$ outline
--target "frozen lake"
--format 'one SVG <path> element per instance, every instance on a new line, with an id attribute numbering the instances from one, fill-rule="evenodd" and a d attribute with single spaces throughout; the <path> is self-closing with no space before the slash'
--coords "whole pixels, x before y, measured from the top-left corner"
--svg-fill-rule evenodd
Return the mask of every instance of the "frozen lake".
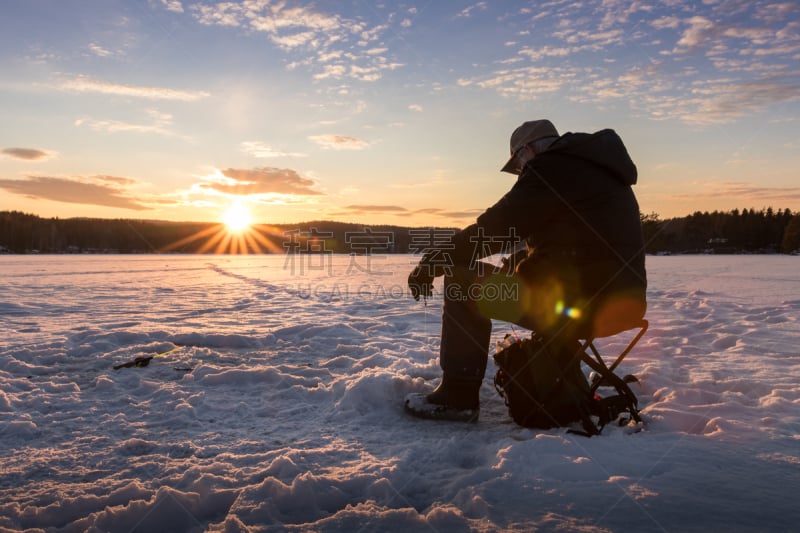
<path id="1" fill-rule="evenodd" d="M 495 368 L 491 359 L 483 387 L 481 419 L 477 424 L 441 423 L 412 419 L 403 413 L 402 400 L 406 393 L 427 390 L 437 382 L 441 293 L 426 305 L 407 296 L 405 280 L 416 259 L 410 256 L 0 256 L 0 531 L 33 528 L 62 531 L 405 531 L 609 530 L 613 531 L 792 530 L 800 521 L 800 258 L 787 256 L 691 256 L 647 257 L 650 330 L 622 367 L 642 380 L 638 393 L 646 425 L 639 433 L 610 426 L 590 440 L 558 430 L 534 431 L 513 425 L 491 383 Z M 159 354 L 147 367 L 113 368 L 136 357 Z M 599 344 L 617 350 L 629 340 L 623 335 Z M 498 322 L 493 335 L 500 339 L 511 327 Z"/>

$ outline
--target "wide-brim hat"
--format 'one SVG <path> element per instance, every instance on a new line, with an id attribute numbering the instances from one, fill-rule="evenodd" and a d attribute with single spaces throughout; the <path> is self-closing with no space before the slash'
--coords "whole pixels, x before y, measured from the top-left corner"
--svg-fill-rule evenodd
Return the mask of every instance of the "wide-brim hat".
<path id="1" fill-rule="evenodd" d="M 536 120 L 524 122 L 522 125 L 515 129 L 511 136 L 510 141 L 511 156 L 507 162 L 501 169 L 502 172 L 518 173 L 515 167 L 515 157 L 517 152 L 523 147 L 528 144 L 543 138 L 552 137 L 558 137 L 559 135 L 554 125 L 547 119 Z"/>

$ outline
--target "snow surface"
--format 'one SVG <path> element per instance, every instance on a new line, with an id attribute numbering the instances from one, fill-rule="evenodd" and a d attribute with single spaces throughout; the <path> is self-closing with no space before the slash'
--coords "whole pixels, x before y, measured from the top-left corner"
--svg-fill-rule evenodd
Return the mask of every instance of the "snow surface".
<path id="1" fill-rule="evenodd" d="M 409 256 L 149 256 L 0 256 L 0 530 L 40 529 L 50 531 L 455 531 L 608 530 L 615 531 L 798 530 L 800 520 L 800 258 L 781 256 L 696 256 L 648 257 L 650 330 L 620 369 L 638 375 L 646 425 L 639 433 L 628 427 L 606 427 L 601 436 L 589 439 L 559 430 L 537 431 L 514 426 L 490 381 L 495 369 L 491 360 L 482 391 L 481 419 L 477 424 L 422 421 L 403 414 L 404 395 L 429 389 L 437 383 L 441 299 L 416 303 L 406 294 L 405 279 L 416 258 Z M 176 349 L 144 366 L 114 370 L 114 365 Z M 604 351 L 620 350 L 630 337 L 621 336 L 600 343 Z M 494 341 L 512 330 L 508 324 L 496 323 Z"/>

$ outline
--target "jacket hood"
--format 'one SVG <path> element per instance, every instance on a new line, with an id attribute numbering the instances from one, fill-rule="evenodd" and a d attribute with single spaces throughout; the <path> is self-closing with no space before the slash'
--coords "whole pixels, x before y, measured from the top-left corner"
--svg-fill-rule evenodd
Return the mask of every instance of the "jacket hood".
<path id="1" fill-rule="evenodd" d="M 621 139 L 613 129 L 605 129 L 594 133 L 567 133 L 560 137 L 545 153 L 552 152 L 557 152 L 562 155 L 579 158 L 601 167 L 608 171 L 618 180 L 626 185 L 636 185 L 638 175 L 636 166 L 631 159 Z"/>

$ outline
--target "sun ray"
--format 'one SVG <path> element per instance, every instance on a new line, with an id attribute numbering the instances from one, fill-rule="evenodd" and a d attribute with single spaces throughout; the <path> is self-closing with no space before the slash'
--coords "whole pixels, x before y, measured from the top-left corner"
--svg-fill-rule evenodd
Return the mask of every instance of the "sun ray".
<path id="1" fill-rule="evenodd" d="M 268 253 L 283 253 L 285 249 L 272 241 L 268 236 L 276 236 L 283 235 L 283 233 L 273 227 L 265 225 L 253 226 L 254 231 L 250 233 L 254 239 L 260 243 Z"/>
<path id="2" fill-rule="evenodd" d="M 246 207 L 235 204 L 228 210 L 237 215 L 229 220 L 233 221 L 230 225 L 226 216 L 220 223 L 213 224 L 202 228 L 193 234 L 179 239 L 163 248 L 165 252 L 187 248 L 199 254 L 211 253 L 216 254 L 242 254 L 285 253 L 285 248 L 282 244 L 285 233 L 279 228 L 265 224 L 254 224 Z M 240 229 L 236 229 L 245 219 L 249 222 Z M 247 218 L 240 217 L 242 212 L 247 212 Z"/>
<path id="3" fill-rule="evenodd" d="M 213 248 L 219 242 L 225 238 L 226 233 L 221 226 L 216 226 L 217 232 L 212 235 L 209 239 L 198 251 L 198 253 L 206 253 Z M 214 253 L 219 253 L 218 251 Z"/>
<path id="4" fill-rule="evenodd" d="M 220 231 L 220 225 L 214 225 L 210 227 L 188 236 L 168 245 L 163 248 L 163 251 L 171 251 L 212 235 Z"/>

